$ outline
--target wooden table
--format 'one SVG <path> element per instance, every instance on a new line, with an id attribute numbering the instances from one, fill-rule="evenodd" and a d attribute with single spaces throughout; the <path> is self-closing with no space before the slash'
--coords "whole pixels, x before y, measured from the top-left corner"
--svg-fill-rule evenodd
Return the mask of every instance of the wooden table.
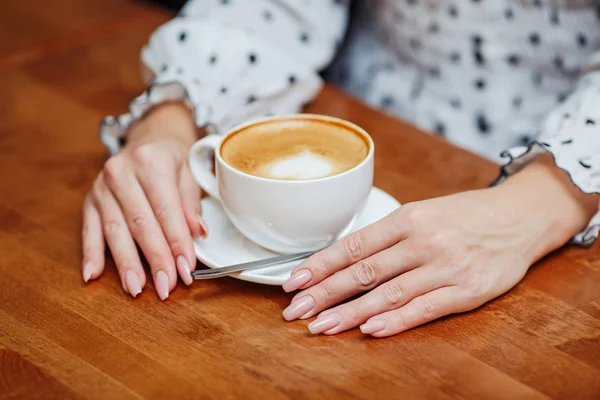
<path id="1" fill-rule="evenodd" d="M 80 266 L 81 205 L 85 194 L 107 156 L 97 137 L 97 123 L 103 115 L 123 112 L 129 99 L 144 89 L 139 76 L 138 51 L 154 27 L 171 17 L 170 13 L 130 0 L 46 0 L 2 1 L 0 14 L 0 399 L 14 398 L 101 399 L 140 398 L 211 398 L 304 399 L 343 398 L 600 399 L 600 247 L 563 249 L 535 266 L 517 288 L 473 312 L 447 318 L 388 339 L 368 339 L 355 330 L 332 337 L 308 335 L 305 321 L 283 322 L 281 312 L 291 298 L 279 288 L 241 282 L 230 278 L 177 287 L 167 302 L 161 303 L 150 286 L 135 300 L 123 292 L 111 260 L 102 279 L 85 286 L 81 280 Z M 374 110 L 328 86 L 308 110 L 347 118 L 369 130 L 377 144 L 376 185 L 406 202 L 483 186 L 496 176 L 497 166 Z"/>

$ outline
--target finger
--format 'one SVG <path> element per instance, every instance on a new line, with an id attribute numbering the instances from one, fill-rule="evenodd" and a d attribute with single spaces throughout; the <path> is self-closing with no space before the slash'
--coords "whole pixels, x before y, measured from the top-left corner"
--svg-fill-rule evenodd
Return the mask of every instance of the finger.
<path id="1" fill-rule="evenodd" d="M 105 263 L 104 250 L 105 252 L 105 243 L 102 230 L 102 225 L 99 212 L 94 205 L 89 194 L 84 201 L 83 212 L 83 218 L 82 241 L 83 253 L 82 272 L 83 278 L 86 283 L 91 279 L 96 279 L 101 275 L 104 269 Z"/>
<path id="2" fill-rule="evenodd" d="M 313 334 L 320 333 L 333 334 L 356 327 L 371 317 L 403 306 L 419 296 L 448 285 L 451 280 L 452 274 L 448 269 L 441 269 L 429 266 L 414 269 L 393 279 L 361 297 L 352 301 L 321 313 L 317 319 L 309 324 L 308 328 Z"/>
<path id="3" fill-rule="evenodd" d="M 181 278 L 185 284 L 190 285 L 193 281 L 191 274 L 191 266 L 195 264 L 195 256 L 192 238 L 184 213 L 180 192 L 176 182 L 176 176 L 175 171 L 155 166 L 144 169 L 138 173 L 138 178 L 149 201 L 155 216 L 165 237 Z"/>
<path id="4" fill-rule="evenodd" d="M 186 220 L 193 238 L 206 238 L 208 234 L 208 228 L 202 216 L 201 201 L 201 192 L 200 188 L 191 175 L 188 164 L 187 163 L 182 166 L 179 185 Z"/>
<path id="5" fill-rule="evenodd" d="M 123 289 L 135 298 L 141 292 L 146 283 L 146 279 L 137 249 L 129 231 L 122 213 L 116 200 L 106 185 L 102 176 L 95 183 L 94 194 L 94 205 L 99 210 L 102 221 L 103 234 L 110 249 L 122 282 Z"/>
<path id="6" fill-rule="evenodd" d="M 468 297 L 456 286 L 447 286 L 427 293 L 414 299 L 401 308 L 383 313 L 371 318 L 364 324 L 360 328 L 363 333 L 376 337 L 385 337 L 400 333 L 452 313 L 463 312 L 473 309 L 475 306 L 469 302 Z"/>
<path id="7" fill-rule="evenodd" d="M 410 240 L 405 240 L 393 246 L 363 260 L 330 276 L 321 282 L 297 294 L 292 300 L 290 307 L 283 312 L 286 319 L 309 318 L 321 311 L 346 299 L 356 294 L 370 290 L 383 283 L 422 264 L 416 252 L 411 251 Z M 296 310 L 295 301 L 309 295 L 312 299 L 313 306 L 310 311 L 302 315 L 292 314 L 290 310 Z M 302 302 L 310 301 L 306 299 Z"/>
<path id="8" fill-rule="evenodd" d="M 177 279 L 174 259 L 165 237 L 142 188 L 134 175 L 125 168 L 115 162 L 111 167 L 108 161 L 105 167 L 105 178 L 110 189 L 121 208 L 131 234 L 140 247 L 148 262 L 153 275 L 155 289 L 161 300 L 167 300 L 170 291 L 175 287 Z"/>
<path id="9" fill-rule="evenodd" d="M 321 281 L 332 274 L 371 255 L 389 247 L 405 238 L 407 233 L 406 228 L 397 222 L 399 218 L 393 213 L 383 219 L 360 230 L 344 238 L 322 251 L 308 258 L 295 269 L 290 277 L 283 285 L 283 289 L 288 292 L 301 288 L 307 288 Z"/>

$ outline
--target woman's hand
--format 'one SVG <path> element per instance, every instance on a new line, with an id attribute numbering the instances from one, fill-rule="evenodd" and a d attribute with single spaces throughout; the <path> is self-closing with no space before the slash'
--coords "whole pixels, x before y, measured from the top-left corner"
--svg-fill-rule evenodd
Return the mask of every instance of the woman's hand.
<path id="1" fill-rule="evenodd" d="M 196 132 L 189 110 L 181 104 L 167 104 L 157 108 L 132 128 L 128 137 L 128 142 L 122 151 L 108 160 L 85 199 L 83 213 L 83 281 L 97 278 L 103 273 L 105 241 L 110 249 L 121 279 L 124 290 L 135 298 L 146 284 L 146 278 L 136 246 L 137 244 L 147 259 L 158 295 L 164 301 L 177 284 L 177 272 L 188 286 L 193 281 L 189 272 L 195 268 L 196 262 L 192 237 L 206 237 L 207 230 L 201 215 L 199 186 L 194 182 L 187 165 L 187 151 L 196 138 Z"/>
<path id="2" fill-rule="evenodd" d="M 504 293 L 520 281 L 531 264 L 552 250 L 562 245 L 584 226 L 598 208 L 598 197 L 580 193 L 547 158 L 543 158 L 498 187 L 470 192 L 408 204 L 385 218 L 351 235 L 308 259 L 294 270 L 292 276 L 283 286 L 286 291 L 304 289 L 294 297 L 290 305 L 283 313 L 285 319 L 307 318 L 319 314 L 318 318 L 308 325 L 312 333 L 334 334 L 359 326 L 363 333 L 378 337 L 393 335 L 448 314 L 471 310 Z M 361 297 L 341 305 L 335 305 L 353 296 L 367 292 Z"/>

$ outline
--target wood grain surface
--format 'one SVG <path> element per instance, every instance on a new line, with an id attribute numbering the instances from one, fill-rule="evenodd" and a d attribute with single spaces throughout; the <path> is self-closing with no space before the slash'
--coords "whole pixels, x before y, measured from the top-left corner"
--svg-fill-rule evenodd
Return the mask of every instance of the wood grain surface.
<path id="1" fill-rule="evenodd" d="M 388 339 L 368 339 L 355 330 L 332 337 L 308 335 L 305 321 L 284 322 L 280 314 L 291 298 L 279 288 L 257 285 L 228 278 L 195 284 L 189 288 L 179 285 L 164 304 L 149 285 L 136 300 L 123 292 L 111 259 L 102 278 L 84 286 L 80 271 L 81 206 L 85 194 L 108 155 L 97 139 L 97 125 L 103 115 L 123 112 L 129 100 L 144 89 L 139 72 L 139 50 L 152 30 L 172 14 L 134 0 L 1 1 L 0 6 L 0 258 L 0 398 L 172 399 L 330 399 L 600 399 L 600 247 L 562 249 L 534 266 L 522 282 L 505 295 L 472 312 L 443 319 Z M 497 174 L 497 166 L 366 106 L 336 89 L 327 86 L 308 110 L 345 118 L 366 128 L 376 143 L 376 185 L 395 196 L 402 203 L 486 186 Z"/>

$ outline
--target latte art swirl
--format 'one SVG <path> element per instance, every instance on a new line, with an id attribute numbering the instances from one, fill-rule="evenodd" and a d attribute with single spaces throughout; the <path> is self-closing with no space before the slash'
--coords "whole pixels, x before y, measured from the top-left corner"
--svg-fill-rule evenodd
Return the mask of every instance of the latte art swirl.
<path id="1" fill-rule="evenodd" d="M 245 128 L 227 138 L 221 147 L 221 155 L 225 162 L 234 168 L 248 174 L 270 179 L 285 180 L 306 180 L 317 179 L 340 174 L 361 163 L 366 157 L 369 151 L 369 144 L 363 136 L 346 126 L 332 122 L 308 119 L 298 120 L 280 120 L 274 119 Z"/>

